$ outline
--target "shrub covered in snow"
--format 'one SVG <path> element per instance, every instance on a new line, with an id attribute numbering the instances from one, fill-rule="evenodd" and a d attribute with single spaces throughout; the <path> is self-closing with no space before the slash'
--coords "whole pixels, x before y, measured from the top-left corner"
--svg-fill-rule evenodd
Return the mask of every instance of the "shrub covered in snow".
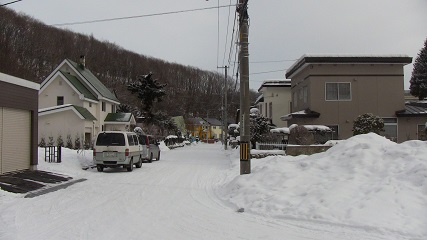
<path id="1" fill-rule="evenodd" d="M 384 121 L 381 117 L 375 116 L 371 113 L 366 113 L 361 115 L 360 115 L 355 119 L 352 131 L 353 131 L 353 135 L 365 134 L 368 133 L 372 132 L 378 134 L 379 134 L 384 131 Z"/>

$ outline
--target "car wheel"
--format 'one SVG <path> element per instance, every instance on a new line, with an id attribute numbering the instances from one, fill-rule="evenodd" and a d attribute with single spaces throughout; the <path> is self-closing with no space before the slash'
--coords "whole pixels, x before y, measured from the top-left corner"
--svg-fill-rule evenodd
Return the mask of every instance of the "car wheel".
<path id="1" fill-rule="evenodd" d="M 133 170 L 133 161 L 131 158 L 129 165 L 127 167 L 127 171 L 130 172 Z"/>
<path id="2" fill-rule="evenodd" d="M 103 165 L 97 165 L 97 171 L 99 172 L 103 172 L 103 167 L 104 169 Z"/>
<path id="3" fill-rule="evenodd" d="M 137 167 L 135 168 L 141 168 L 142 164 L 142 160 L 140 156 L 138 163 L 134 165 Z"/>
<path id="4" fill-rule="evenodd" d="M 157 157 L 157 161 L 161 160 L 160 159 L 160 150 Z"/>
<path id="5" fill-rule="evenodd" d="M 148 161 L 150 163 L 152 163 L 153 157 L 153 153 L 150 153 L 150 157 Z"/>

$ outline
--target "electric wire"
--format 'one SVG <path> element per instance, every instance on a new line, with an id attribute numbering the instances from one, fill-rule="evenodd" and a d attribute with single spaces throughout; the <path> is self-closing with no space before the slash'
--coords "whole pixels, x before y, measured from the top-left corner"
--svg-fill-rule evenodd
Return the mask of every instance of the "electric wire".
<path id="1" fill-rule="evenodd" d="M 51 24 L 51 26 L 63 26 L 76 25 L 87 24 L 105 22 L 123 20 L 133 19 L 138 18 L 149 17 L 167 15 L 182 13 L 193 12 L 198 11 L 209 10 L 213 9 L 229 7 L 229 5 L 221 5 L 223 6 L 218 6 L 201 8 L 185 10 L 171 11 L 169 12 L 157 13 L 140 15 L 123 17 L 112 18 L 84 21 L 80 21 L 65 23 Z"/>
<path id="2" fill-rule="evenodd" d="M 0 7 L 3 6 L 9 5 L 14 3 L 22 1 L 23 0 L 15 0 L 17 1 L 8 2 L 10 3 L 1 4 Z"/>
<path id="3" fill-rule="evenodd" d="M 223 65 L 224 67 L 226 54 L 228 41 L 229 31 L 230 22 L 231 10 L 231 6 L 230 6 L 228 10 L 227 29 L 226 27 L 226 36 L 224 49 L 223 60 L 222 67 Z M 230 1 L 229 5 L 231 5 L 231 1 L 231 0 Z M 218 4 L 219 2 L 219 0 L 218 0 Z M 231 43 L 232 45 L 232 42 Z"/>

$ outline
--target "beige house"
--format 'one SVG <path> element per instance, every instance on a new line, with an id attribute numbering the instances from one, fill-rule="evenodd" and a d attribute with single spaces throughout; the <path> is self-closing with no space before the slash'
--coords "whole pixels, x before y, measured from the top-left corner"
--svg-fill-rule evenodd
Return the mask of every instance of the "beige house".
<path id="1" fill-rule="evenodd" d="M 39 132 L 38 141 L 40 142 L 42 138 L 47 142 L 52 139 L 56 142 L 60 135 L 65 143 L 67 136 L 75 140 L 77 137 L 89 147 L 92 141 L 98 132 L 106 130 L 131 130 L 136 123 L 134 117 L 129 113 L 116 113 L 116 109 L 120 102 L 113 93 L 105 87 L 85 65 L 84 57 L 82 57 L 80 63 L 78 64 L 66 58 L 41 84 L 39 95 L 39 117 L 38 126 Z"/>
<path id="2" fill-rule="evenodd" d="M 211 134 L 211 138 L 215 139 L 219 139 L 222 138 L 222 123 L 220 120 L 213 118 L 205 118 L 206 122 L 208 122 Z"/>
<path id="3" fill-rule="evenodd" d="M 287 127 L 287 122 L 281 120 L 281 116 L 291 113 L 291 100 L 292 102 L 291 93 L 291 80 L 269 80 L 264 82 L 257 91 L 262 94 L 258 98 L 255 104 L 259 110 L 261 115 L 270 119 L 271 119 L 272 123 L 278 127 Z"/>
<path id="4" fill-rule="evenodd" d="M 365 113 L 371 113 L 384 119 L 385 123 L 385 131 L 383 135 L 398 142 L 419 138 L 420 125 L 424 126 L 427 119 L 427 114 L 422 112 L 422 108 L 415 109 L 409 105 L 405 105 L 404 92 L 404 71 L 403 66 L 411 63 L 413 58 L 406 56 L 350 56 L 304 55 L 290 67 L 285 77 L 291 79 L 292 87 L 292 113 L 280 117 L 289 124 L 308 125 L 326 125 L 334 130 L 334 139 L 345 139 L 352 136 L 353 121 L 358 116 Z"/>

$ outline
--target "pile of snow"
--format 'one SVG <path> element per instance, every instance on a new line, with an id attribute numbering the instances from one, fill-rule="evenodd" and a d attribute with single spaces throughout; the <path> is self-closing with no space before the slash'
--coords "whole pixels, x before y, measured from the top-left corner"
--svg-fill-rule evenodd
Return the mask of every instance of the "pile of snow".
<path id="1" fill-rule="evenodd" d="M 371 133 L 357 136 L 341 142 L 323 153 L 307 156 L 272 156 L 261 159 L 252 159 L 252 173 L 247 175 L 240 175 L 231 180 L 219 193 L 222 198 L 232 204 L 236 209 L 244 207 L 245 211 L 276 218 L 301 218 L 369 228 L 382 229 L 399 233 L 405 236 L 412 236 L 423 239 L 427 239 L 427 180 L 427 142 L 417 141 L 410 141 L 399 144 L 390 141 L 383 137 Z M 234 160 L 234 171 L 238 172 L 239 162 Z"/>

